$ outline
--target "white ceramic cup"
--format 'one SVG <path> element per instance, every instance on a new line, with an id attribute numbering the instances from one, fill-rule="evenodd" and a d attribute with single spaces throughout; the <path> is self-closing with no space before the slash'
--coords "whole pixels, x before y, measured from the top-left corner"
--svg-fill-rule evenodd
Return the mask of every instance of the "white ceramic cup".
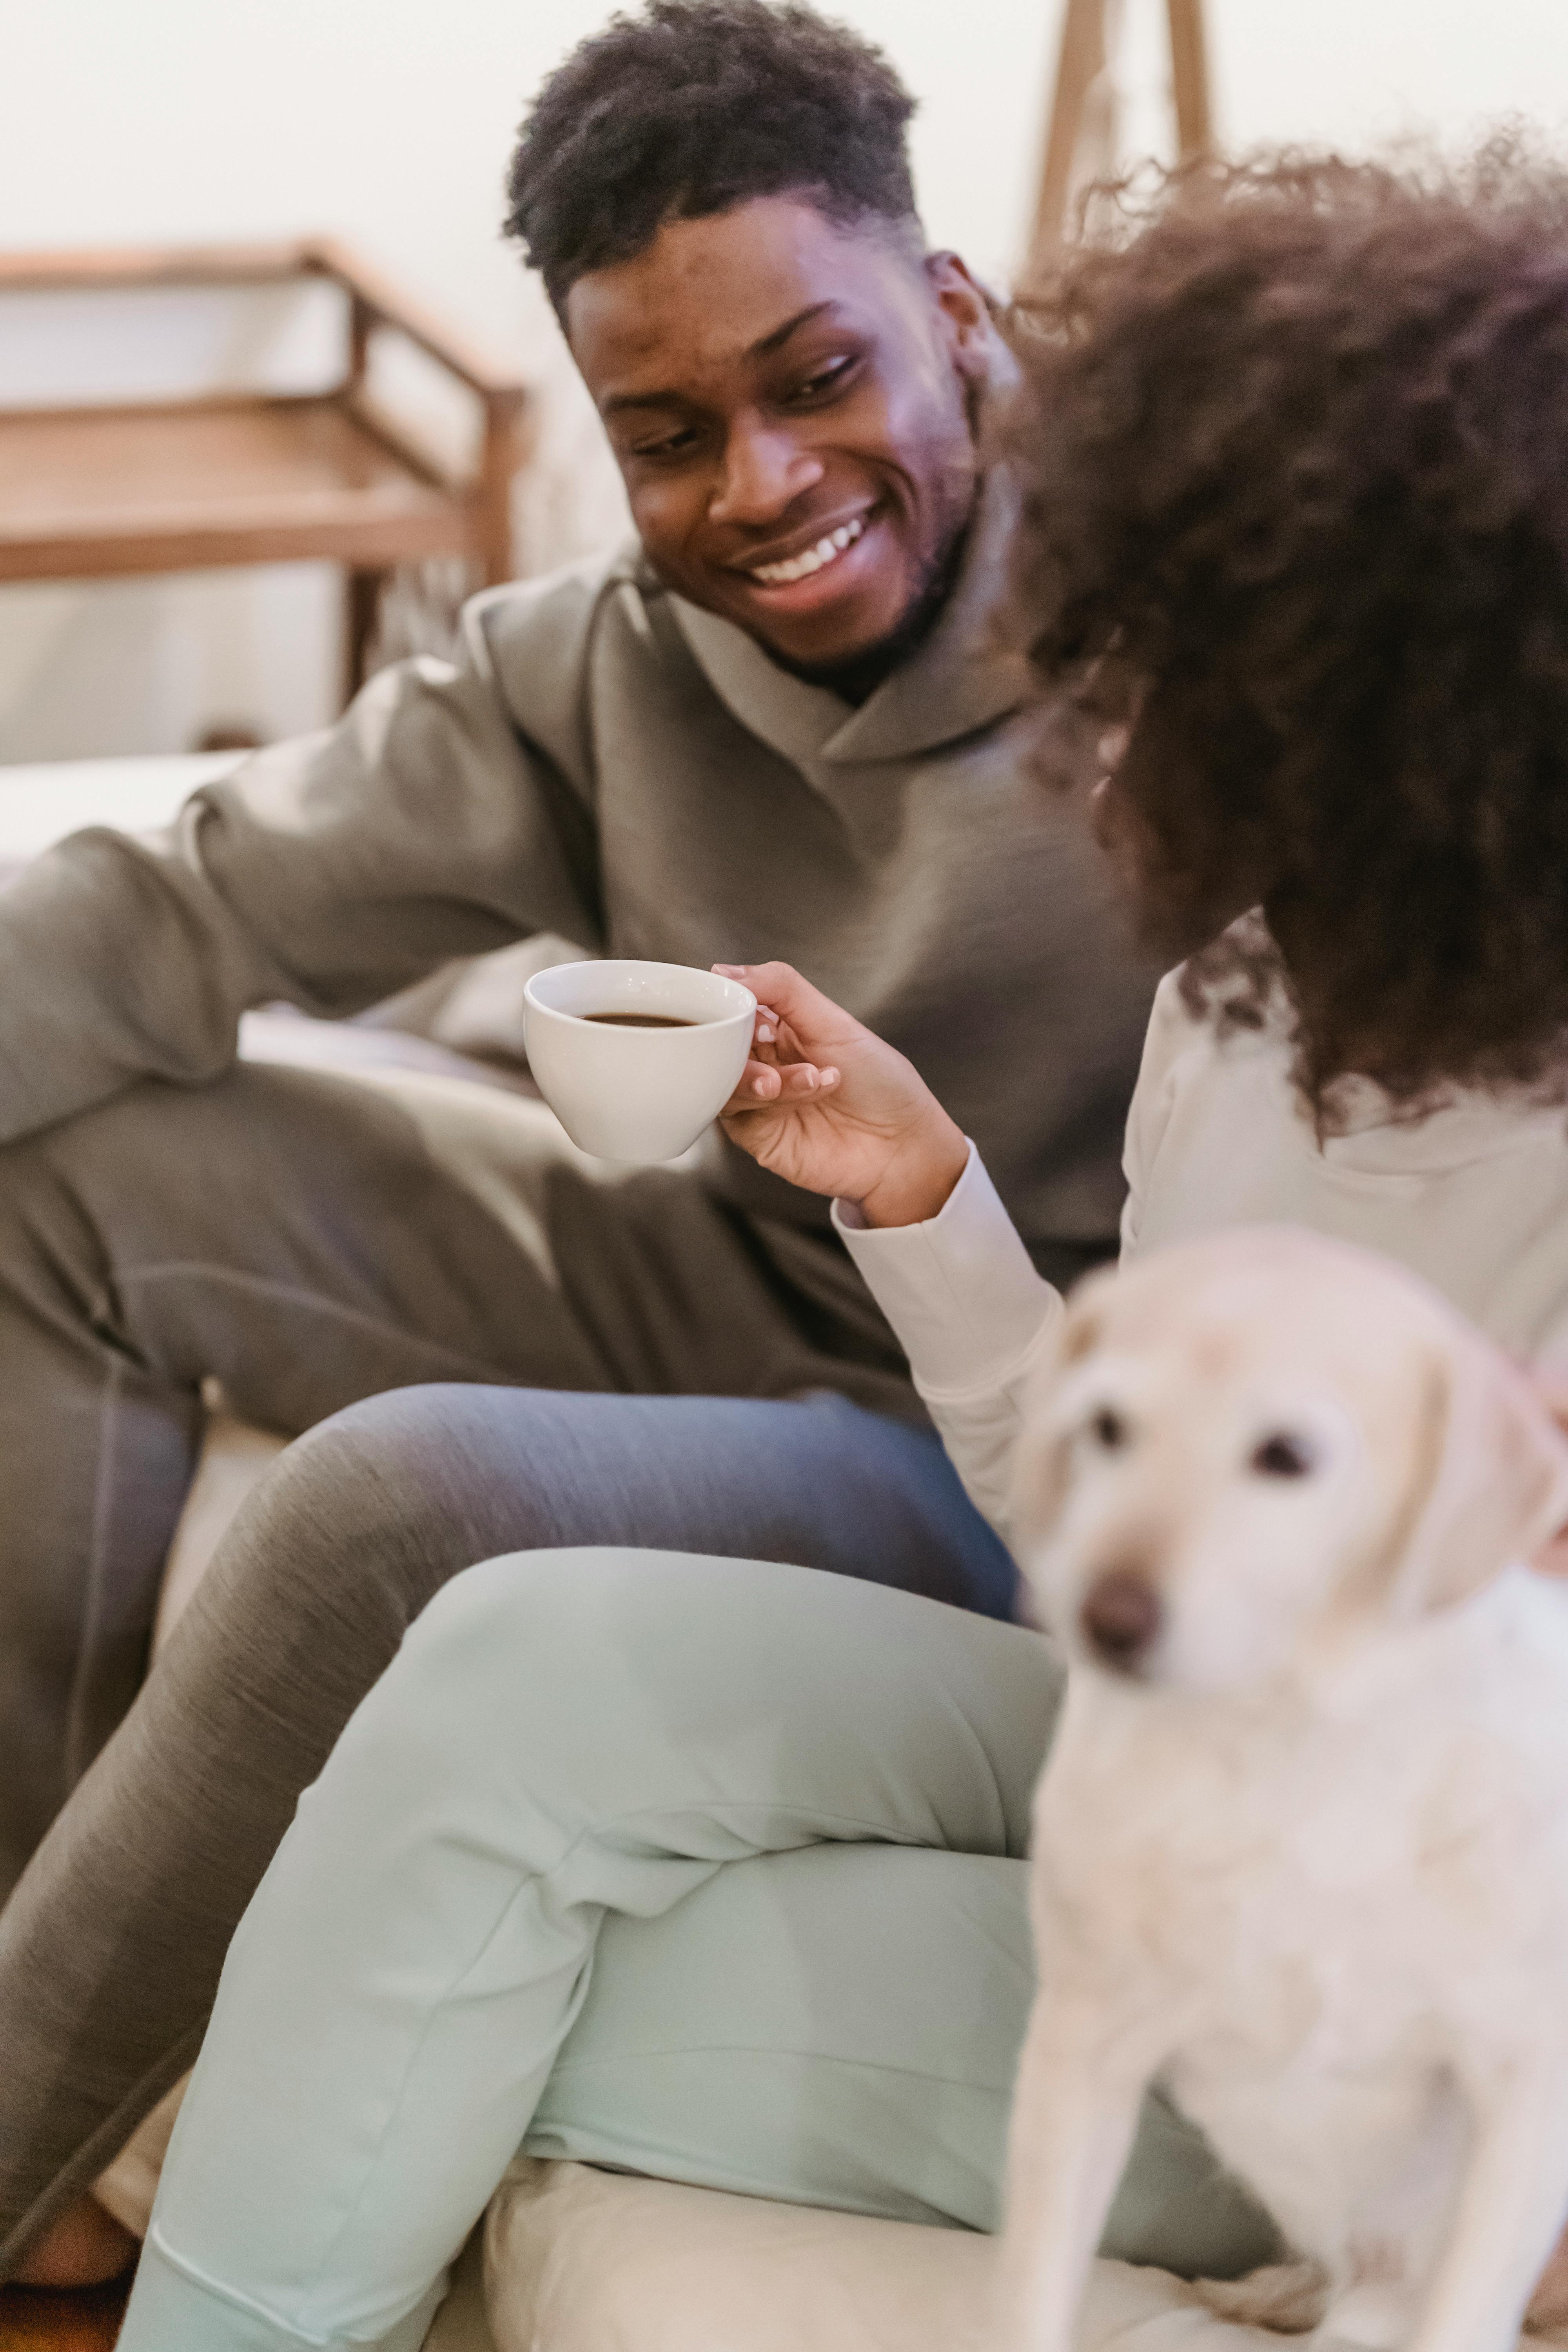
<path id="1" fill-rule="evenodd" d="M 650 1164 L 676 1158 L 695 1142 L 734 1090 L 749 1055 L 757 1003 L 752 993 L 739 983 L 693 967 L 634 960 L 598 960 L 559 964 L 532 976 L 525 989 L 524 1036 L 531 1075 L 573 1141 L 590 1154 L 622 1163 Z M 668 1028 L 624 1025 L 586 1016 L 616 1014 L 666 1016 L 692 1025 Z"/>

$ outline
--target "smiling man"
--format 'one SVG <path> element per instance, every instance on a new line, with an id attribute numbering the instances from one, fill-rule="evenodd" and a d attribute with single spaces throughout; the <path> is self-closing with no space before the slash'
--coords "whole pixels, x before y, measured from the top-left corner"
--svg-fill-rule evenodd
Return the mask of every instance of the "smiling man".
<path id="1" fill-rule="evenodd" d="M 333 730 L 257 754 L 156 839 L 83 835 L 30 868 L 0 903 L 0 1881 L 9 1883 L 129 1706 L 143 1671 L 161 1565 L 191 1475 L 207 1376 L 252 1420 L 310 1439 L 285 1456 L 218 1557 L 199 1607 L 0 1919 L 0 2262 L 15 2264 L 186 2060 L 237 1917 L 338 1730 L 432 1591 L 463 1566 L 518 1548 L 612 1541 L 805 1562 L 1005 1613 L 1012 1573 L 926 1428 L 903 1359 L 818 1208 L 714 1139 L 698 1165 L 629 1174 L 587 1166 L 522 1111 L 500 1165 L 424 1120 L 416 1100 L 321 1075 L 234 1065 L 239 1013 L 271 998 L 347 1015 L 451 958 L 549 933 L 594 951 L 687 961 L 788 960 L 910 1056 L 977 1143 L 1041 1270 L 1060 1283 L 1115 1248 L 1121 1139 L 1154 975 L 1133 955 L 1079 797 L 1031 781 L 1015 723 L 1022 683 L 987 634 L 1009 499 L 977 454 L 978 417 L 999 358 L 984 299 L 956 257 L 925 249 L 904 151 L 910 102 L 879 54 L 807 10 L 750 0 L 653 0 L 571 57 L 540 95 L 513 161 L 509 226 L 542 275 L 626 478 L 638 543 L 557 578 L 489 593 L 467 610 L 461 657 L 385 671 Z M 54 2245 L 57 2275 L 111 2259 L 89 2233 Z"/>
<path id="2" fill-rule="evenodd" d="M 597 401 L 627 487 L 644 551 L 664 587 L 746 629 L 784 667 L 858 703 L 914 649 L 945 602 L 975 499 L 974 404 L 993 353 L 986 307 L 961 261 L 950 255 L 924 257 L 905 227 L 837 224 L 797 193 L 754 198 L 717 217 L 665 221 L 642 253 L 584 273 L 561 305 L 575 357 Z"/>
<path id="3" fill-rule="evenodd" d="M 913 105 L 879 55 L 802 8 L 656 5 L 639 23 L 622 20 L 575 55 L 542 93 L 512 164 L 510 226 L 538 267 L 613 443 L 647 560 L 663 587 L 747 630 L 784 666 L 858 702 L 911 651 L 944 602 L 976 498 L 975 408 L 995 355 L 985 301 L 957 256 L 928 253 L 915 208 L 903 135 Z"/>

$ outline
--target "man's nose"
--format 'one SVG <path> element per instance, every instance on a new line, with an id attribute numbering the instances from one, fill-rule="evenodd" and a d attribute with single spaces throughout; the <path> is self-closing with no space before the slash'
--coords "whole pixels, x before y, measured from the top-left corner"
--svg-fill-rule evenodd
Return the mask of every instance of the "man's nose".
<path id="1" fill-rule="evenodd" d="M 1100 1573 L 1090 1586 L 1080 1607 L 1079 1621 L 1085 1637 L 1103 1663 L 1121 1672 L 1132 1674 L 1152 1648 L 1161 1631 L 1163 1612 L 1161 1599 L 1142 1570 L 1123 1566 Z"/>
<path id="2" fill-rule="evenodd" d="M 709 508 L 710 518 L 713 522 L 758 526 L 775 522 L 794 500 L 820 482 L 826 470 L 821 460 L 787 432 L 754 426 L 733 428 L 725 447 L 723 475 Z"/>

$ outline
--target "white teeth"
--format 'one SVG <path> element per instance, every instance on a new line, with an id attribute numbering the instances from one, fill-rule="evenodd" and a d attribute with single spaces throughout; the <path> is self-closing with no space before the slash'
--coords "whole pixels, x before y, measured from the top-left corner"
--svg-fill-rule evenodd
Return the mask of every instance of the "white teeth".
<path id="1" fill-rule="evenodd" d="M 862 536 L 866 526 L 864 517 L 859 517 L 840 527 L 798 556 L 780 562 L 755 567 L 750 576 L 765 584 L 786 584 L 809 576 L 824 568 Z"/>

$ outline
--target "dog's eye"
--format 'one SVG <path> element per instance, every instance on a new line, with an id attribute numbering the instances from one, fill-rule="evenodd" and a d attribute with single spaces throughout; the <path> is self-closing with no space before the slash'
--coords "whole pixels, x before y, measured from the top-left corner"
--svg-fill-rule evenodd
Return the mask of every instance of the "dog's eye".
<path id="1" fill-rule="evenodd" d="M 1267 1477 L 1293 1479 L 1308 1475 L 1315 1466 L 1314 1449 L 1302 1436 L 1285 1432 L 1276 1432 L 1261 1441 L 1250 1457 L 1249 1467 L 1257 1475 Z"/>
<path id="2" fill-rule="evenodd" d="M 1130 1432 L 1124 1419 L 1111 1408 L 1102 1407 L 1092 1415 L 1089 1423 L 1089 1431 L 1095 1443 L 1106 1451 L 1119 1450 L 1129 1442 Z"/>

